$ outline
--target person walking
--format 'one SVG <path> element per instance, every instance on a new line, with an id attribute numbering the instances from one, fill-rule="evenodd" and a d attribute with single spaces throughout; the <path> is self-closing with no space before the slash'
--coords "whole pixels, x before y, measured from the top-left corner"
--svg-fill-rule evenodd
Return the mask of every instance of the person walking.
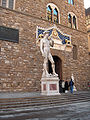
<path id="1" fill-rule="evenodd" d="M 65 93 L 67 93 L 69 89 L 69 85 L 67 79 L 65 82 Z"/>
<path id="2" fill-rule="evenodd" d="M 70 91 L 73 95 L 73 87 L 74 83 L 72 79 L 72 77 L 69 83 L 70 89 Z"/>
<path id="3" fill-rule="evenodd" d="M 62 85 L 62 80 L 60 80 L 59 83 L 59 92 L 62 93 L 63 92 Z"/>
<path id="4" fill-rule="evenodd" d="M 76 81 L 74 79 L 74 75 L 72 73 L 71 78 L 73 82 Z M 77 91 L 76 86 L 75 88 L 75 84 L 74 84 L 73 89 L 73 91 Z"/>
<path id="5" fill-rule="evenodd" d="M 65 93 L 65 83 L 63 79 L 62 84 L 63 93 Z"/>

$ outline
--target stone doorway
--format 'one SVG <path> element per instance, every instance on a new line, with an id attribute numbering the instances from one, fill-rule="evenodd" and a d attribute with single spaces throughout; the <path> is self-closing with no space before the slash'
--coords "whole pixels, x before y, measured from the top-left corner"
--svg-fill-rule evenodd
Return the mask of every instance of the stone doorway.
<path id="1" fill-rule="evenodd" d="M 62 60 L 57 56 L 53 56 L 53 57 L 55 64 L 55 70 L 58 75 L 59 79 L 62 80 Z M 50 61 L 48 63 L 48 67 L 49 73 L 52 73 L 52 69 Z"/>

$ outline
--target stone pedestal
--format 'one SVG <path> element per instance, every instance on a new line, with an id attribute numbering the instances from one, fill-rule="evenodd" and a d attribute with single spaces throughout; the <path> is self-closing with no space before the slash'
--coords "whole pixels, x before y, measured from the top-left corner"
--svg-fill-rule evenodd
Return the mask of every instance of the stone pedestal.
<path id="1" fill-rule="evenodd" d="M 41 82 L 41 94 L 44 95 L 60 95 L 59 90 L 59 79 L 60 78 L 51 76 L 49 77 L 42 77 Z"/>

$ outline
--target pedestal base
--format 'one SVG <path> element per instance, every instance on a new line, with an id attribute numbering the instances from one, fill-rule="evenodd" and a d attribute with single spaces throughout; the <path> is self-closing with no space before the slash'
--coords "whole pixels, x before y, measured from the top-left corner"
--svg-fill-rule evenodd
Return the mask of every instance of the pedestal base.
<path id="1" fill-rule="evenodd" d="M 41 94 L 44 95 L 60 95 L 59 90 L 59 79 L 60 78 L 56 77 L 50 76 L 52 77 L 42 77 L 41 82 Z"/>

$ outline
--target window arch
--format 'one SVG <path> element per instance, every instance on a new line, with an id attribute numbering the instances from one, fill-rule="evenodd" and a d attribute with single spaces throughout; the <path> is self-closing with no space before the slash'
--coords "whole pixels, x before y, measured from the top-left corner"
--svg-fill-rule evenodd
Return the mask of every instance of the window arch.
<path id="1" fill-rule="evenodd" d="M 77 18 L 75 14 L 71 12 L 69 12 L 68 15 L 68 27 L 76 29 L 78 29 L 78 27 Z"/>
<path id="2" fill-rule="evenodd" d="M 58 7 L 52 3 L 49 3 L 47 6 L 47 18 L 48 20 L 56 23 L 60 23 L 60 13 Z M 50 19 L 49 20 L 49 18 L 50 18 Z"/>

